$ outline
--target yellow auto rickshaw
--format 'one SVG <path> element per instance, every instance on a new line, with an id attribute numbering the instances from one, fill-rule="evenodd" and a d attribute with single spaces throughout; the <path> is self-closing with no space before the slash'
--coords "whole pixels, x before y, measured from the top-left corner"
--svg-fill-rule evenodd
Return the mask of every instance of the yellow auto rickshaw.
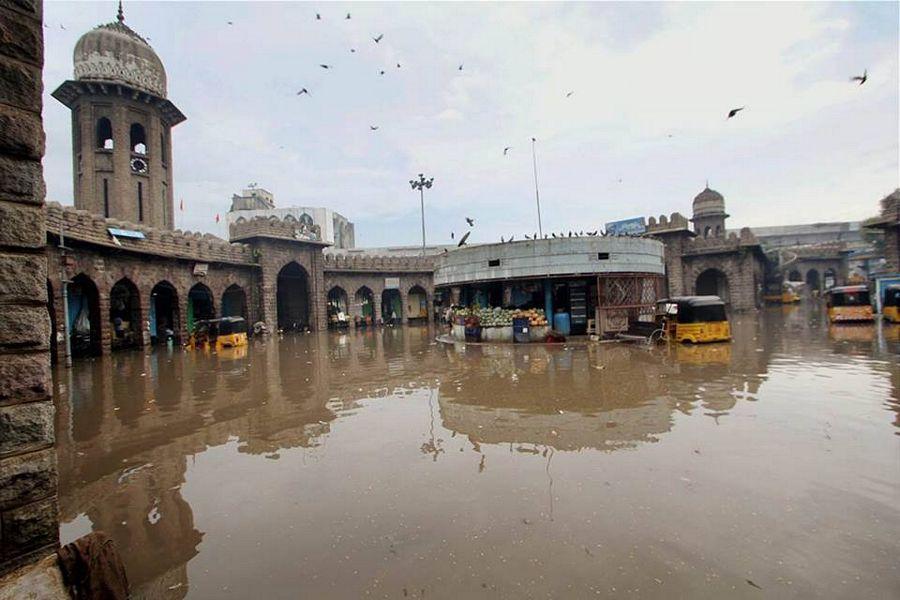
<path id="1" fill-rule="evenodd" d="M 717 296 L 686 296 L 667 298 L 657 302 L 657 321 L 666 339 L 676 342 L 704 343 L 728 341 L 731 339 L 730 328 L 725 309 L 725 303 Z"/>
<path id="2" fill-rule="evenodd" d="M 827 310 L 829 321 L 834 323 L 874 321 L 874 316 L 868 287 L 864 285 L 852 285 L 832 288 L 826 291 Z"/>
<path id="3" fill-rule="evenodd" d="M 773 293 L 764 295 L 763 300 L 768 303 L 777 304 L 793 304 L 801 302 L 801 296 L 799 292 L 802 288 L 804 284 L 801 282 L 786 281 L 781 284 L 781 293 Z"/>
<path id="4" fill-rule="evenodd" d="M 246 320 L 241 317 L 224 317 L 219 319 L 203 320 L 197 322 L 190 338 L 189 347 L 193 349 L 199 349 L 203 348 L 219 350 L 226 348 L 234 348 L 248 345 L 247 326 Z"/>
<path id="5" fill-rule="evenodd" d="M 884 319 L 892 323 L 900 323 L 900 284 L 891 284 L 885 288 L 883 298 L 882 312 Z"/>

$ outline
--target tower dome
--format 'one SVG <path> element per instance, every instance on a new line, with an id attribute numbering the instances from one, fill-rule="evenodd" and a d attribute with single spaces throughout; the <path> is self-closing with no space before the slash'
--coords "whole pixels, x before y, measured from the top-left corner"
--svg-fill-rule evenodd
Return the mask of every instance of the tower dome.
<path id="1" fill-rule="evenodd" d="M 162 98 L 166 98 L 166 73 L 162 62 L 146 40 L 125 24 L 122 9 L 120 5 L 117 21 L 98 26 L 83 35 L 76 44 L 74 51 L 74 78 L 79 81 L 97 81 L 123 84 Z"/>
<path id="2" fill-rule="evenodd" d="M 698 218 L 712 216 L 725 216 L 725 204 L 724 197 L 718 192 L 711 189 L 708 186 L 696 196 L 693 201 L 693 215 L 695 219 Z"/>

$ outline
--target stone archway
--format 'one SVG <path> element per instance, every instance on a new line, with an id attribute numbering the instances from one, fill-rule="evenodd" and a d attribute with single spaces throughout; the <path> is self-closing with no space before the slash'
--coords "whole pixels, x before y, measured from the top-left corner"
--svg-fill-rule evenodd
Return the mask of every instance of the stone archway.
<path id="1" fill-rule="evenodd" d="M 696 281 L 696 295 L 715 295 L 720 297 L 726 304 L 730 303 L 730 292 L 727 277 L 725 273 L 718 269 L 713 268 L 709 268 L 700 273 Z"/>
<path id="2" fill-rule="evenodd" d="M 820 279 L 819 272 L 815 269 L 809 269 L 806 274 L 805 280 L 809 290 L 812 291 L 820 291 Z"/>
<path id="3" fill-rule="evenodd" d="M 111 327 L 111 350 L 117 350 L 141 346 L 143 342 L 140 303 L 140 295 L 137 287 L 129 278 L 122 278 L 111 287 L 109 302 L 109 319 Z"/>
<path id="4" fill-rule="evenodd" d="M 398 289 L 386 289 L 382 292 L 381 305 L 381 318 L 384 323 L 398 324 L 403 322 L 403 318 L 404 314 L 402 297 Z"/>
<path id="5" fill-rule="evenodd" d="M 794 269 L 789 272 L 788 281 L 793 282 L 799 282 L 803 281 L 803 277 L 799 270 Z"/>
<path id="6" fill-rule="evenodd" d="M 248 320 L 246 294 L 243 288 L 237 284 L 232 284 L 224 291 L 221 301 L 221 317 L 241 317 Z"/>
<path id="7" fill-rule="evenodd" d="M 373 325 L 377 322 L 377 317 L 375 313 L 375 307 L 374 294 L 371 289 L 366 286 L 362 286 L 355 292 L 354 299 L 354 308 L 358 306 L 358 315 L 361 320 L 361 324 L 368 325 Z"/>
<path id="8" fill-rule="evenodd" d="M 305 269 L 297 263 L 292 261 L 284 266 L 279 272 L 277 278 L 277 291 L 276 295 L 277 319 L 278 329 L 285 331 L 296 331 L 303 330 L 309 327 L 309 278 Z"/>
<path id="9" fill-rule="evenodd" d="M 102 342 L 99 291 L 95 283 L 86 274 L 82 273 L 73 278 L 69 284 L 67 292 L 70 329 L 69 333 L 72 353 L 73 358 L 89 356 L 99 356 L 102 352 Z"/>
<path id="10" fill-rule="evenodd" d="M 328 292 L 326 310 L 329 327 L 344 326 L 349 322 L 349 304 L 347 292 L 340 286 L 335 285 Z"/>
<path id="11" fill-rule="evenodd" d="M 166 343 L 170 338 L 177 342 L 180 337 L 180 313 L 177 290 L 170 282 L 164 280 L 157 283 L 152 289 L 151 294 L 149 322 L 150 326 L 151 344 Z"/>
<path id="12" fill-rule="evenodd" d="M 427 321 L 429 312 L 428 301 L 428 295 L 425 289 L 420 285 L 414 285 L 408 290 L 406 306 L 404 308 L 408 320 L 422 320 Z"/>
<path id="13" fill-rule="evenodd" d="M 188 333 L 192 333 L 196 322 L 202 320 L 214 319 L 216 315 L 215 311 L 213 295 L 209 287 L 202 283 L 196 283 L 189 291 L 188 296 L 186 322 Z"/>

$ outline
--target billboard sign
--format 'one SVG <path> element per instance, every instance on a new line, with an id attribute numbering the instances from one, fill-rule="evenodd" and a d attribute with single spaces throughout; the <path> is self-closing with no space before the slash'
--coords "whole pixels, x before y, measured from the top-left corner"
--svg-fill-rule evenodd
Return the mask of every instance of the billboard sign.
<path id="1" fill-rule="evenodd" d="M 646 232 L 645 222 L 643 217 L 642 217 L 611 222 L 606 224 L 606 231 L 608 235 L 639 235 Z"/>

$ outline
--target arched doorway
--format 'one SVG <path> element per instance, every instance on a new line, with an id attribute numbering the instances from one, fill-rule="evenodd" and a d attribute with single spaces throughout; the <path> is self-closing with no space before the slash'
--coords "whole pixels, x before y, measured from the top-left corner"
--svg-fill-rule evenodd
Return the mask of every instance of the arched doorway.
<path id="1" fill-rule="evenodd" d="M 328 324 L 330 328 L 344 327 L 349 324 L 349 311 L 347 292 L 339 286 L 334 286 L 329 291 L 327 297 L 327 310 Z"/>
<path id="2" fill-rule="evenodd" d="M 187 332 L 192 333 L 196 322 L 202 320 L 206 320 L 215 318 L 215 312 L 213 296 L 209 288 L 205 285 L 201 283 L 196 283 L 190 290 L 188 295 L 187 310 Z"/>
<path id="3" fill-rule="evenodd" d="M 123 278 L 114 284 L 110 292 L 109 304 L 110 304 L 109 318 L 111 326 L 111 350 L 116 350 L 140 346 L 143 342 L 141 324 L 140 299 L 138 290 L 134 283 L 127 278 Z"/>
<path id="4" fill-rule="evenodd" d="M 161 281 L 154 286 L 151 292 L 150 313 L 149 317 L 151 340 L 151 344 L 165 343 L 170 339 L 179 342 L 179 310 L 177 292 L 174 286 L 167 281 Z"/>
<path id="5" fill-rule="evenodd" d="M 801 274 L 798 270 L 794 269 L 795 270 L 791 270 L 788 276 L 788 281 L 795 282 L 800 282 L 804 280 Z"/>
<path id="6" fill-rule="evenodd" d="M 246 294 L 243 288 L 236 284 L 232 284 L 223 292 L 221 307 L 221 317 L 239 317 L 248 318 L 247 309 Z"/>
<path id="7" fill-rule="evenodd" d="M 402 299 L 398 289 L 387 289 L 382 292 L 382 313 L 381 318 L 384 323 L 398 324 L 402 322 L 403 314 Z"/>
<path id="8" fill-rule="evenodd" d="M 309 325 L 309 312 L 308 275 L 304 268 L 295 262 L 290 262 L 281 269 L 277 278 L 277 305 L 278 329 L 285 331 L 297 331 L 306 329 Z"/>
<path id="9" fill-rule="evenodd" d="M 820 279 L 818 271 L 815 269 L 810 269 L 806 274 L 806 283 L 810 291 L 820 291 Z"/>
<path id="10" fill-rule="evenodd" d="M 427 293 L 423 287 L 418 285 L 411 287 L 408 293 L 406 312 L 408 320 L 418 320 L 427 321 L 428 314 L 427 297 Z"/>
<path id="11" fill-rule="evenodd" d="M 835 286 L 837 282 L 836 273 L 834 269 L 829 268 L 824 271 L 823 281 L 825 289 L 828 289 Z"/>
<path id="12" fill-rule="evenodd" d="M 726 275 L 722 271 L 712 268 L 702 272 L 697 279 L 696 284 L 696 295 L 714 295 L 718 296 L 728 304 L 730 299 L 728 283 Z"/>
<path id="13" fill-rule="evenodd" d="M 70 330 L 69 335 L 73 359 L 88 356 L 97 356 L 101 354 L 101 334 L 99 292 L 97 287 L 89 277 L 82 273 L 73 278 L 67 288 Z"/>
<path id="14" fill-rule="evenodd" d="M 374 296 L 372 290 L 365 286 L 361 286 L 356 292 L 354 298 L 354 309 L 355 316 L 360 316 L 360 324 L 365 325 L 371 325 L 375 323 L 376 319 L 375 313 Z"/>

